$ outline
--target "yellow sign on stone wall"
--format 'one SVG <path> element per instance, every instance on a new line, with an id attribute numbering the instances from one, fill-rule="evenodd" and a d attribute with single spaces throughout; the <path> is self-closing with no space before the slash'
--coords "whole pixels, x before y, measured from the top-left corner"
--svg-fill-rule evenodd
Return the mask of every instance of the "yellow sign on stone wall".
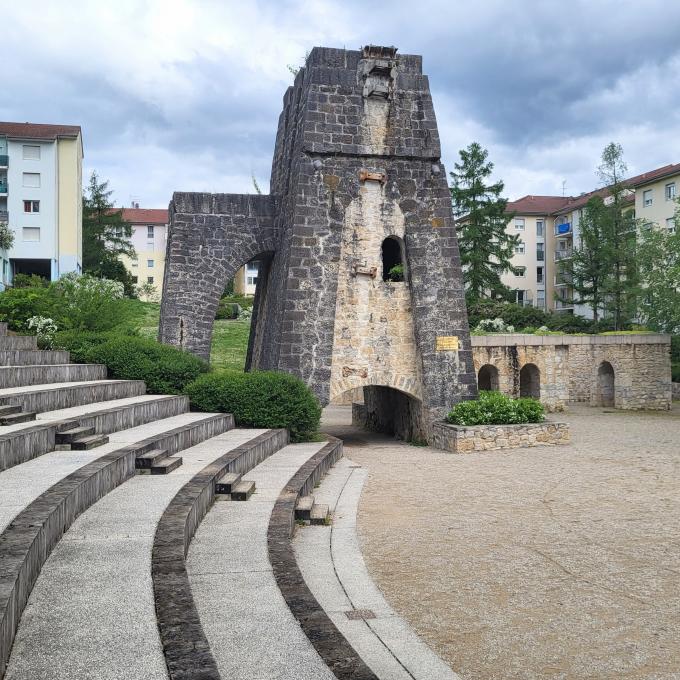
<path id="1" fill-rule="evenodd" d="M 458 336 L 437 336 L 436 341 L 436 351 L 458 351 L 459 347 L 459 340 Z"/>

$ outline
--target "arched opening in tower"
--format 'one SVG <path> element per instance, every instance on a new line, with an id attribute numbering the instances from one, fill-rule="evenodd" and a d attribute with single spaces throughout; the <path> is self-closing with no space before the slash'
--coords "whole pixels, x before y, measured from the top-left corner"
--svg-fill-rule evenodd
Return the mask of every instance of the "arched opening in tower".
<path id="1" fill-rule="evenodd" d="M 385 238 L 382 244 L 382 260 L 383 270 L 382 275 L 383 281 L 405 281 L 405 270 L 403 252 L 403 244 L 399 238 L 392 236 Z"/>

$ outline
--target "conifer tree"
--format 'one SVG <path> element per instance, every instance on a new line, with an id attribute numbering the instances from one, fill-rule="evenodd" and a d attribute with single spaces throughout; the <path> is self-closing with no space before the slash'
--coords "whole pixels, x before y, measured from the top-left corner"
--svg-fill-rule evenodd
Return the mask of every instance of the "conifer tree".
<path id="1" fill-rule="evenodd" d="M 503 181 L 488 183 L 494 167 L 488 160 L 488 151 L 475 141 L 460 152 L 460 162 L 455 164 L 455 171 L 450 173 L 452 180 L 451 193 L 454 213 L 457 218 L 461 218 L 459 222 L 458 240 L 467 298 L 470 303 L 485 297 L 510 299 L 510 290 L 500 279 L 505 272 L 513 271 L 511 260 L 520 237 L 506 233 L 506 225 L 513 216 L 506 213 L 507 199 L 501 197 L 504 187 Z"/>
<path id="2" fill-rule="evenodd" d="M 119 280 L 124 284 L 126 295 L 132 295 L 134 288 L 132 277 L 118 258 L 123 255 L 133 258 L 137 255 L 130 240 L 133 232 L 132 224 L 124 220 L 122 210 L 116 209 L 110 199 L 113 192 L 108 189 L 108 181 L 100 182 L 96 172 L 92 172 L 86 194 L 83 197 L 83 271 L 94 276 Z"/>

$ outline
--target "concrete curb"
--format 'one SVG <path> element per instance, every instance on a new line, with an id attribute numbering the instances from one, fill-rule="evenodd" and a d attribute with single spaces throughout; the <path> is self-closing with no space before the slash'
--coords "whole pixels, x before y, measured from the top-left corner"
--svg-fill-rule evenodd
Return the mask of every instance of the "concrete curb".
<path id="1" fill-rule="evenodd" d="M 95 410 L 80 417 L 42 423 L 38 422 L 32 426 L 4 434 L 0 433 L 0 472 L 54 450 L 57 433 L 75 426 L 95 427 L 97 434 L 109 434 L 141 425 L 156 420 L 161 420 L 189 410 L 189 402 L 186 396 L 161 396 L 156 399 L 141 403 L 108 408 L 100 411 Z"/>
<path id="2" fill-rule="evenodd" d="M 59 481 L 19 513 L 0 536 L 0 679 L 4 676 L 11 649 L 21 616 L 41 569 L 56 544 L 78 516 L 102 497 L 135 474 L 135 459 L 137 455 L 153 448 L 165 448 L 171 454 L 232 428 L 233 416 L 219 414 L 171 430 L 102 456 Z"/>
<path id="3" fill-rule="evenodd" d="M 166 508 L 160 520 L 154 537 L 151 568 L 158 629 L 170 680 L 187 680 L 199 677 L 203 680 L 220 680 L 220 675 L 201 624 L 193 596 L 186 567 L 186 555 L 195 531 L 214 502 L 215 481 L 228 472 L 247 472 L 288 443 L 288 431 L 279 429 L 269 431 L 230 451 L 206 467 L 183 486 Z"/>
<path id="4" fill-rule="evenodd" d="M 292 538 L 295 526 L 294 513 L 297 500 L 300 496 L 308 495 L 327 470 L 343 455 L 342 441 L 329 436 L 329 443 L 306 462 L 290 480 L 279 496 L 271 515 L 267 536 L 269 557 L 278 586 L 288 606 L 317 652 L 338 680 L 378 680 L 377 676 L 372 672 L 333 623 L 311 592 L 304 579 L 297 563 L 292 544 Z"/>

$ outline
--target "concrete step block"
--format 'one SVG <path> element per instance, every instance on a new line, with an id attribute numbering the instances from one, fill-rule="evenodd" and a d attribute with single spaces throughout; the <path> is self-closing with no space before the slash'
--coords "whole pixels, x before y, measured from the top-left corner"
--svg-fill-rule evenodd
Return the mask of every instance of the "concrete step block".
<path id="1" fill-rule="evenodd" d="M 314 504 L 310 512 L 310 523 L 313 525 L 324 525 L 328 523 L 329 517 L 329 506 L 326 504 Z"/>
<path id="2" fill-rule="evenodd" d="M 79 439 L 91 435 L 95 434 L 95 427 L 90 427 L 79 426 L 58 432 L 57 431 L 55 439 L 57 444 L 71 444 L 75 439 Z"/>
<path id="3" fill-rule="evenodd" d="M 72 450 L 89 450 L 105 444 L 109 442 L 109 438 L 107 435 L 95 434 L 74 439 L 70 443 Z"/>
<path id="4" fill-rule="evenodd" d="M 215 484 L 215 494 L 223 494 L 227 495 L 232 493 L 233 488 L 240 483 L 242 476 L 240 473 L 230 472 L 220 478 Z"/>
<path id="5" fill-rule="evenodd" d="M 300 520 L 309 521 L 312 508 L 314 505 L 314 496 L 311 495 L 307 496 L 303 496 L 298 499 L 295 510 L 295 519 Z"/>
<path id="6" fill-rule="evenodd" d="M 4 336 L 0 335 L 0 350 L 37 350 L 37 336 L 14 336 L 10 335 Z"/>
<path id="7" fill-rule="evenodd" d="M 99 380 L 106 378 L 106 367 L 98 364 L 58 364 L 54 365 L 44 364 L 36 365 L 10 366 L 0 366 L 0 388 L 8 388 L 26 386 L 31 386 L 39 384 L 62 383 Z"/>
<path id="8" fill-rule="evenodd" d="M 139 470 L 148 470 L 159 463 L 164 459 L 168 457 L 168 453 L 166 449 L 159 448 L 155 448 L 137 456 L 135 460 L 135 467 Z"/>
<path id="9" fill-rule="evenodd" d="M 167 457 L 157 463 L 150 468 L 152 475 L 164 474 L 168 474 L 182 465 L 182 457 Z"/>
<path id="10" fill-rule="evenodd" d="M 60 350 L 11 349 L 0 349 L 0 366 L 9 366 L 48 365 L 67 364 L 71 361 L 69 352 Z"/>
<path id="11" fill-rule="evenodd" d="M 8 323 L 6 322 L 0 322 L 0 336 L 7 336 L 8 328 Z"/>
<path id="12" fill-rule="evenodd" d="M 24 411 L 13 413 L 8 415 L 0 416 L 0 425 L 3 426 L 15 425 L 16 424 L 35 420 L 37 415 L 36 412 Z"/>
<path id="13" fill-rule="evenodd" d="M 231 499 L 234 501 L 247 501 L 254 492 L 255 490 L 255 482 L 253 481 L 242 480 L 234 486 L 231 492 Z"/>
<path id="14" fill-rule="evenodd" d="M 0 408 L 0 416 L 3 416 L 21 412 L 23 408 L 19 405 L 2 405 Z"/>

